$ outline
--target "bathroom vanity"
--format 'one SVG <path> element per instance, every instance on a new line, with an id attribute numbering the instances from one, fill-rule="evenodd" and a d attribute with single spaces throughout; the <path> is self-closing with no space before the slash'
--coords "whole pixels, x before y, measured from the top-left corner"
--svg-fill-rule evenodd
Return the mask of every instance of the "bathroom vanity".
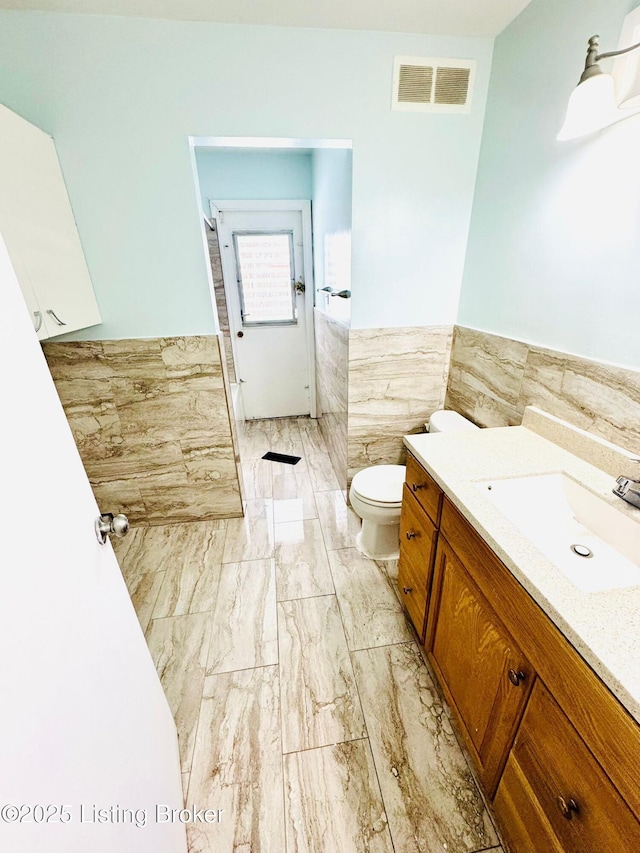
<path id="1" fill-rule="evenodd" d="M 617 511 L 610 475 L 524 426 L 454 434 L 407 436 L 405 442 L 409 451 L 402 509 L 399 578 L 400 595 L 475 765 L 479 781 L 492 805 L 510 853 L 626 853 L 640 848 L 640 585 L 587 593 L 574 585 L 496 506 L 488 494 L 492 480 L 561 472 L 583 485 Z M 605 467 L 617 466 L 615 453 L 597 442 L 589 449 L 587 438 L 562 434 L 562 440 L 571 446 L 587 442 L 585 456 L 605 454 Z M 536 413 L 529 420 L 563 432 L 561 425 L 543 422 Z M 627 515 L 640 514 L 620 502 L 620 512 Z"/>

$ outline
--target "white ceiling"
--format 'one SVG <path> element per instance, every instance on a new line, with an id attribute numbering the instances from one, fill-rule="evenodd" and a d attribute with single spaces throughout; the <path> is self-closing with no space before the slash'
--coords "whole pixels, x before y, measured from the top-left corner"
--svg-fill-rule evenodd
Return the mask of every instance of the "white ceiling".
<path id="1" fill-rule="evenodd" d="M 246 24 L 364 30 L 429 34 L 492 37 L 501 32 L 528 4 L 531 0 L 0 0 L 0 8 L 93 14 Z"/>

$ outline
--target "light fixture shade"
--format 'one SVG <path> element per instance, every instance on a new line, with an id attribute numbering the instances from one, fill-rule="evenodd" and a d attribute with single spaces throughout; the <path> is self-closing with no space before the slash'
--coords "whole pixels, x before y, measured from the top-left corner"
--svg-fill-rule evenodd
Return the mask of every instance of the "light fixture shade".
<path id="1" fill-rule="evenodd" d="M 635 72 L 626 88 L 621 101 L 619 105 L 621 109 L 640 109 L 640 61 L 635 63 Z"/>
<path id="2" fill-rule="evenodd" d="M 578 138 L 606 127 L 624 118 L 628 117 L 629 113 L 617 108 L 613 78 L 607 74 L 598 74 L 580 83 L 572 93 L 569 100 L 565 122 L 557 137 L 561 141 Z"/>

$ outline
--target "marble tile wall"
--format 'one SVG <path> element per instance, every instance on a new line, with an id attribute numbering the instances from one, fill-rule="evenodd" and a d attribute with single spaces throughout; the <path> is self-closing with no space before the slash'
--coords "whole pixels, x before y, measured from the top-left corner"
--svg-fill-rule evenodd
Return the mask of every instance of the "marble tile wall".
<path id="1" fill-rule="evenodd" d="M 348 470 L 349 481 L 359 469 L 376 464 L 396 464 L 404 462 L 405 456 L 402 435 L 423 431 L 425 422 L 433 411 L 443 407 L 452 336 L 452 326 L 396 328 L 350 330 L 349 339 L 348 446 Z"/>
<path id="2" fill-rule="evenodd" d="M 230 382 L 235 383 L 236 379 L 235 368 L 231 343 L 229 327 L 228 309 L 224 287 L 220 249 L 217 229 L 212 230 L 209 226 L 205 224 L 209 257 L 220 329 L 223 336 L 223 345 L 229 378 Z"/>
<path id="3" fill-rule="evenodd" d="M 455 326 L 451 362 L 445 405 L 460 412 L 481 426 L 520 425 L 526 405 L 533 405 L 582 429 L 636 453 L 640 453 L 640 371 L 615 366 L 467 328 Z"/>
<path id="4" fill-rule="evenodd" d="M 316 308 L 314 315 L 316 358 L 316 373 L 319 422 L 321 432 L 327 446 L 340 488 L 347 489 L 347 415 L 349 368 L 349 328 Z"/>
<path id="5" fill-rule="evenodd" d="M 220 343 L 218 336 L 183 337 L 58 343 L 44 343 L 43 350 L 101 511 L 125 512 L 133 525 L 150 525 L 238 516 L 243 514 L 223 376 Z"/>

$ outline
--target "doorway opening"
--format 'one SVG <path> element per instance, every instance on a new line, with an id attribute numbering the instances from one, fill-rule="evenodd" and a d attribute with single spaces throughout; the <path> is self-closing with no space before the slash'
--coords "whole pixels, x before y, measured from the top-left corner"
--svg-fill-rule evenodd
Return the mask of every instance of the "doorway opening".
<path id="1" fill-rule="evenodd" d="M 318 355 L 314 334 L 314 310 L 323 312 L 349 324 L 351 283 L 351 142 L 347 140 L 206 137 L 191 139 L 195 175 L 202 213 L 211 273 L 211 286 L 223 341 L 236 421 L 305 415 L 315 419 L 321 415 L 316 392 L 316 363 Z"/>

